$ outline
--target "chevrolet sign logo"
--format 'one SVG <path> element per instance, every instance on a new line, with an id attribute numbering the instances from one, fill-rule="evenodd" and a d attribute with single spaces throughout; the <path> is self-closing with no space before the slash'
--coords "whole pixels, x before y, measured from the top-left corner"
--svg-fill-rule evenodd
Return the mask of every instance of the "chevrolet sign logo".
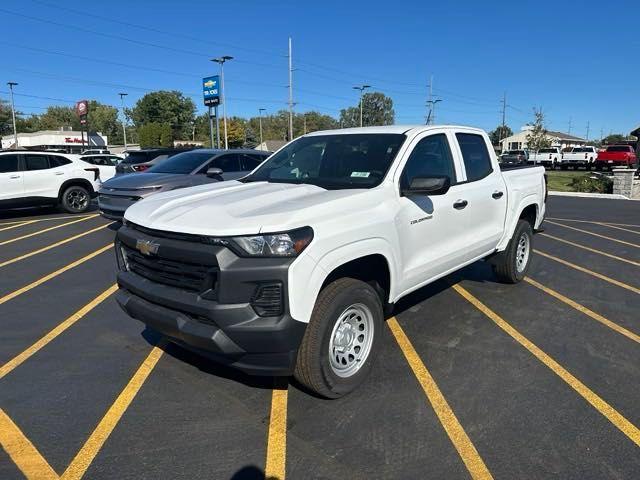
<path id="1" fill-rule="evenodd" d="M 210 88 L 214 86 L 215 84 L 216 83 L 212 80 L 209 80 L 203 83 L 204 87 Z"/>
<path id="2" fill-rule="evenodd" d="M 136 249 L 144 255 L 148 256 L 157 254 L 160 245 L 151 241 L 147 240 L 138 239 L 136 242 Z"/>

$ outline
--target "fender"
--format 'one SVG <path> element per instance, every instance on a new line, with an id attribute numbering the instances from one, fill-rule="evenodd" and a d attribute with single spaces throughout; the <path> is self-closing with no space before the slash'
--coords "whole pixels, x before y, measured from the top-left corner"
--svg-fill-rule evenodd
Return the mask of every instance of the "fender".
<path id="1" fill-rule="evenodd" d="M 385 238 L 372 238 L 347 244 L 329 251 L 316 261 L 309 255 L 304 255 L 291 265 L 288 275 L 289 292 L 289 308 L 291 316 L 296 320 L 308 323 L 318 296 L 325 280 L 335 269 L 353 260 L 370 255 L 382 255 L 388 263 L 390 274 L 390 284 L 389 301 L 395 297 L 394 292 L 396 285 L 397 274 L 396 270 L 397 264 L 391 246 Z"/>
<path id="2" fill-rule="evenodd" d="M 514 214 L 508 213 L 509 223 L 505 225 L 505 231 L 501 239 L 496 248 L 496 252 L 504 251 L 513 235 L 518 221 L 524 210 L 531 205 L 535 205 L 536 209 L 536 218 L 534 226 L 534 229 L 538 227 L 542 219 L 540 206 L 536 200 L 536 194 L 532 193 L 522 198 L 518 205 L 517 210 L 513 210 Z"/>

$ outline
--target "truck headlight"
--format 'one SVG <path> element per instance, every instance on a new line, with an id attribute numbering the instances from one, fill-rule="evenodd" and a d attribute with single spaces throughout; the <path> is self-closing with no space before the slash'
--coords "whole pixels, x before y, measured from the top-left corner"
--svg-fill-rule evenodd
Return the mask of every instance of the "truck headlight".
<path id="1" fill-rule="evenodd" d="M 231 239 L 235 245 L 248 256 L 257 257 L 294 257 L 301 253 L 309 244 L 313 238 L 313 231 L 311 227 L 305 227 L 287 232 L 259 235 L 234 237 Z"/>

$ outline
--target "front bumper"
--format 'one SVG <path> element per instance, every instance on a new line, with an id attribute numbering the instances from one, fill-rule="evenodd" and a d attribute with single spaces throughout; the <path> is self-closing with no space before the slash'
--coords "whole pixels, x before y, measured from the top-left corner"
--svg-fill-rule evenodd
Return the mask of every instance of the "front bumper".
<path id="1" fill-rule="evenodd" d="M 126 209 L 142 198 L 133 194 L 123 195 L 119 195 L 107 194 L 101 191 L 98 194 L 98 205 L 100 213 L 103 217 L 113 220 L 122 221 Z"/>
<path id="2" fill-rule="evenodd" d="M 292 259 L 260 259 L 240 258 L 225 247 L 197 244 L 174 238 L 162 238 L 124 226 L 118 232 L 116 250 L 134 248 L 138 238 L 159 243 L 158 255 L 162 261 L 174 261 L 178 259 L 194 264 L 202 260 L 213 276 L 200 291 L 157 282 L 134 271 L 121 270 L 118 275 L 119 292 L 116 299 L 125 312 L 166 336 L 172 341 L 221 363 L 249 374 L 287 376 L 293 373 L 298 349 L 307 325 L 294 319 L 289 314 L 287 300 L 287 275 Z M 256 292 L 264 285 L 281 285 L 282 307 L 280 311 L 266 313 L 255 307 Z"/>

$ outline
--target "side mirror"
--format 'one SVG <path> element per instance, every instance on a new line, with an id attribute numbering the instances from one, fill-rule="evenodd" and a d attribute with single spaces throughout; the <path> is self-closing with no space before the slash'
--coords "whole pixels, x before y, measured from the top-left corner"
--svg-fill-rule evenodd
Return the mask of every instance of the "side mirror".
<path id="1" fill-rule="evenodd" d="M 414 177 L 411 181 L 409 187 L 400 192 L 403 196 L 412 195 L 440 195 L 444 194 L 449 190 L 451 182 L 449 176 L 433 176 L 429 177 Z"/>
<path id="2" fill-rule="evenodd" d="M 219 168 L 213 167 L 209 168 L 206 172 L 206 176 L 211 178 L 215 178 L 220 176 L 223 174 L 223 170 Z"/>

